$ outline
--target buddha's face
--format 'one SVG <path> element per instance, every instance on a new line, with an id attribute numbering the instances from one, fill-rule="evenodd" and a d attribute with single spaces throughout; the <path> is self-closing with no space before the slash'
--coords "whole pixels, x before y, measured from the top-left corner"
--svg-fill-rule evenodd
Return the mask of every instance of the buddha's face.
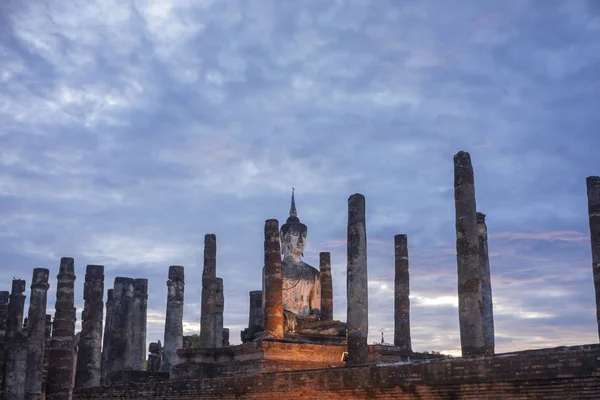
<path id="1" fill-rule="evenodd" d="M 301 257 L 305 248 L 307 232 L 296 229 L 291 229 L 286 233 L 285 233 L 283 238 L 284 246 L 284 255 L 290 255 L 296 258 Z"/>

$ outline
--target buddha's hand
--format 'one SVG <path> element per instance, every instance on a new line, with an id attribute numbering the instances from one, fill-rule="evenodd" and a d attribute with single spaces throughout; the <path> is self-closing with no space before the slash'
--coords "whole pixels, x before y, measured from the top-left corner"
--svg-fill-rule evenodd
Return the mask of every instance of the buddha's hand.
<path id="1" fill-rule="evenodd" d="M 311 314 L 311 315 L 303 317 L 302 320 L 305 321 L 311 322 L 315 322 L 319 321 L 320 318 L 318 314 Z"/>
<path id="2" fill-rule="evenodd" d="M 284 309 L 284 323 L 285 331 L 292 332 L 296 330 L 297 323 L 297 319 L 296 315 L 292 312 Z"/>

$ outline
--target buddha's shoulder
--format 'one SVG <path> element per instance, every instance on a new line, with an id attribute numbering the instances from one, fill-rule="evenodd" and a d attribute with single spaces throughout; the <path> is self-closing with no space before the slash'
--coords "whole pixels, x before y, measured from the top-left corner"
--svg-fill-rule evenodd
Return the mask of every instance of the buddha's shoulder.
<path id="1" fill-rule="evenodd" d="M 319 270 L 308 264 L 304 262 L 298 263 L 285 263 L 285 262 L 281 265 L 285 275 L 285 273 L 293 274 L 300 273 L 306 277 L 314 278 L 315 276 L 320 278 L 320 274 Z"/>
<path id="2" fill-rule="evenodd" d="M 309 264 L 303 262 L 303 267 L 308 271 L 310 271 L 311 276 L 316 276 L 320 278 L 320 274 L 319 270 L 318 270 Z"/>

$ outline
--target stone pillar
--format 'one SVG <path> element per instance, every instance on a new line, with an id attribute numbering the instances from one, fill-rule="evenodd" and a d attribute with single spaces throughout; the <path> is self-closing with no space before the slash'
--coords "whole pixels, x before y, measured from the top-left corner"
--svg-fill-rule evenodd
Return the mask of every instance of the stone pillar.
<path id="1" fill-rule="evenodd" d="M 459 320 L 462 353 L 463 357 L 487 355 L 484 339 L 483 326 L 482 290 L 481 271 L 479 263 L 479 237 L 477 229 L 475 192 L 473 170 L 469 153 L 460 151 L 454 157 L 454 185 L 456 220 L 456 236 L 458 284 Z"/>
<path id="2" fill-rule="evenodd" d="M 12 287 L 8 309 L 7 326 L 6 334 L 7 338 L 7 347 L 6 366 L 4 382 L 4 391 L 3 395 L 5 400 L 20 400 L 24 399 L 25 393 L 25 384 L 27 353 L 27 337 L 23 329 L 23 322 L 25 295 L 25 281 L 15 279 L 12 283 Z"/>
<path id="3" fill-rule="evenodd" d="M 593 274 L 595 289 L 598 332 L 600 338 L 600 176 L 591 176 L 586 179 L 587 187 L 588 208 L 591 244 Z"/>
<path id="4" fill-rule="evenodd" d="M 214 341 L 213 348 L 218 348 L 222 347 L 223 331 L 223 324 L 224 302 L 224 297 L 223 278 L 216 278 L 215 311 L 213 317 L 213 329 Z"/>
<path id="5" fill-rule="evenodd" d="M 479 262 L 481 275 L 483 319 L 483 330 L 485 349 L 485 355 L 493 355 L 495 352 L 495 338 L 494 329 L 493 306 L 493 302 L 491 282 L 491 273 L 490 269 L 488 247 L 487 228 L 485 220 L 486 215 L 480 212 L 476 212 L 477 221 L 477 225 L 479 241 Z"/>
<path id="6" fill-rule="evenodd" d="M 111 326 L 112 319 L 112 315 L 114 296 L 114 289 L 108 289 L 107 293 L 106 310 L 106 316 L 105 320 L 103 340 L 101 362 L 101 382 L 103 385 L 106 381 L 107 373 L 110 368 L 108 360 L 110 341 L 112 325 Z"/>
<path id="7" fill-rule="evenodd" d="M 146 345 L 147 323 L 147 311 L 148 289 L 148 280 L 146 279 L 139 278 L 134 280 L 134 301 L 132 321 L 133 347 L 133 363 L 130 367 L 134 370 L 146 370 L 146 357 L 147 349 Z"/>
<path id="8" fill-rule="evenodd" d="M 161 370 L 162 358 L 162 353 L 163 349 L 162 349 L 160 341 L 156 342 L 151 342 L 149 346 L 149 351 L 147 371 L 150 372 L 158 372 Z"/>
<path id="9" fill-rule="evenodd" d="M 104 282 L 104 266 L 98 265 L 88 265 L 86 269 L 84 288 L 84 309 L 82 315 L 82 329 L 80 334 L 77 358 L 77 364 L 75 382 L 75 387 L 82 388 L 100 386 L 101 378 L 101 354 L 104 302 L 103 304 Z"/>
<path id="10" fill-rule="evenodd" d="M 42 392 L 43 370 L 43 365 L 45 349 L 46 316 L 49 269 L 37 268 L 33 272 L 28 317 L 28 335 L 27 354 L 25 388 L 25 398 L 29 400 L 40 400 Z"/>
<path id="11" fill-rule="evenodd" d="M 367 338 L 368 334 L 368 289 L 367 266 L 367 247 L 365 205 L 365 197 L 358 193 L 350 196 L 348 202 L 347 260 L 347 318 L 348 340 L 348 365 L 366 364 L 368 360 Z"/>
<path id="12" fill-rule="evenodd" d="M 214 330 L 215 326 L 214 314 L 216 310 L 216 295 L 217 291 L 216 274 L 216 235 L 212 234 L 206 234 L 204 240 L 204 262 L 202 279 L 201 310 L 200 345 L 205 348 L 213 348 L 215 343 L 215 334 Z"/>
<path id="13" fill-rule="evenodd" d="M 201 326 L 200 343 L 203 348 L 217 348 L 222 346 L 223 314 L 224 305 L 223 288 L 223 283 L 222 279 L 216 277 L 216 235 L 212 234 L 205 235 L 204 259 L 201 312 Z"/>
<path id="14" fill-rule="evenodd" d="M 257 290 L 255 291 L 250 291 L 249 294 L 250 299 L 249 316 L 249 321 L 248 328 L 257 327 L 261 327 L 263 319 L 262 298 L 263 290 Z"/>
<path id="15" fill-rule="evenodd" d="M 114 282 L 113 297 L 112 315 L 109 323 L 110 327 L 108 338 L 109 344 L 107 348 L 106 365 L 106 384 L 110 383 L 111 375 L 115 372 L 134 369 L 135 360 L 133 356 L 133 334 L 132 330 L 134 310 L 134 279 L 125 277 L 116 277 Z"/>
<path id="16" fill-rule="evenodd" d="M 264 287 L 265 293 L 264 316 L 264 329 L 266 338 L 280 340 L 284 338 L 283 296 L 283 284 L 281 264 L 281 254 L 279 238 L 279 227 L 277 219 L 270 219 L 265 221 L 264 260 Z"/>
<path id="17" fill-rule="evenodd" d="M 410 292 L 409 283 L 409 264 L 408 257 L 407 234 L 399 234 L 394 237 L 395 258 L 394 315 L 394 346 L 400 347 L 405 352 L 412 352 L 410 328 L 410 301 L 409 296 Z"/>
<path id="18" fill-rule="evenodd" d="M 184 266 L 169 266 L 167 285 L 168 292 L 166 310 L 163 353 L 161 370 L 168 372 L 178 363 L 177 349 L 183 348 L 183 320 L 184 298 L 184 288 L 185 284 L 184 275 Z"/>
<path id="19" fill-rule="evenodd" d="M 6 358 L 6 334 L 9 300 L 10 295 L 8 291 L 0 291 L 0 398 L 3 398 L 4 376 L 5 372 Z"/>
<path id="20" fill-rule="evenodd" d="M 321 321 L 329 321 L 333 320 L 333 294 L 331 270 L 330 253 L 328 252 L 322 252 L 319 254 L 320 260 L 321 288 Z"/>
<path id="21" fill-rule="evenodd" d="M 230 341 L 229 343 L 230 336 L 230 332 L 229 328 L 223 328 L 223 334 L 222 347 L 225 347 L 230 346 Z"/>
<path id="22" fill-rule="evenodd" d="M 52 314 L 46 314 L 45 323 L 45 343 L 43 363 L 42 391 L 42 393 L 46 393 L 47 377 L 48 373 L 49 357 L 49 350 L 51 341 L 52 329 Z"/>
<path id="23" fill-rule="evenodd" d="M 76 278 L 74 272 L 74 258 L 62 258 L 58 276 L 55 311 L 49 355 L 48 375 L 46 393 L 46 400 L 67 400 L 71 397 L 73 377 L 73 345 L 76 316 L 76 310 L 74 306 L 74 282 Z"/>

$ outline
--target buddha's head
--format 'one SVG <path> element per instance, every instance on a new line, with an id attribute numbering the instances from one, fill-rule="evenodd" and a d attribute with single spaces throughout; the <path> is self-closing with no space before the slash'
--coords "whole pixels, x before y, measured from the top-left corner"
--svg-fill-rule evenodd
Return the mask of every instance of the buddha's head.
<path id="1" fill-rule="evenodd" d="M 290 209 L 290 214 L 285 224 L 281 225 L 280 237 L 281 247 L 284 258 L 291 258 L 295 261 L 300 261 L 306 245 L 307 227 L 305 224 L 301 223 L 297 215 L 294 197 L 294 193 L 292 193 L 292 201 Z"/>

